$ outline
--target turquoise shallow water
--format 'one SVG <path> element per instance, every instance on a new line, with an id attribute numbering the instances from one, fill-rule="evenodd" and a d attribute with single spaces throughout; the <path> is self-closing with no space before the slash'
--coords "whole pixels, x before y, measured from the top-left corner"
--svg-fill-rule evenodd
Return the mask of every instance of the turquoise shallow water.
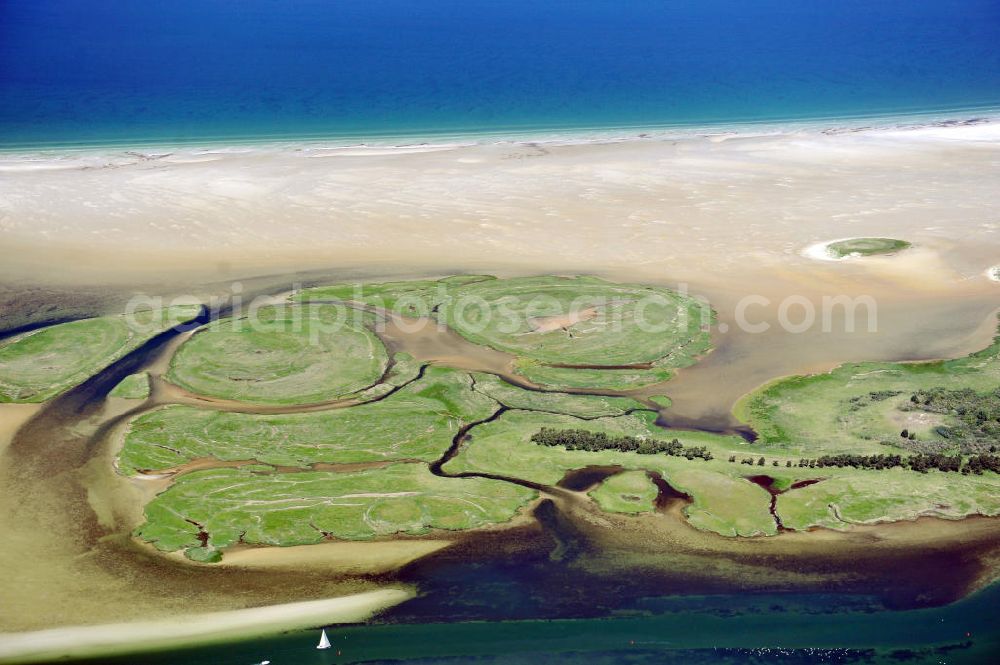
<path id="1" fill-rule="evenodd" d="M 273 0 L 138 2 L 107 0 L 11 0 L 0 4 L 0 144 L 1 148 L 317 138 L 363 141 L 388 137 L 523 133 L 851 117 L 922 112 L 965 112 L 1000 107 L 1000 4 L 993 0 L 821 0 L 691 1 L 549 0 L 545 2 L 473 0 L 341 0 L 300 0 L 292 5 Z"/>

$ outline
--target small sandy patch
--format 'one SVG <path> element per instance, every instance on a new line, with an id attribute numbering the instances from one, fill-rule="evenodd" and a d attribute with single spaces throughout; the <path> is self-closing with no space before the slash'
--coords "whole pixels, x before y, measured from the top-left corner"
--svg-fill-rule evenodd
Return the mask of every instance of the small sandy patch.
<path id="1" fill-rule="evenodd" d="M 597 316 L 598 312 L 598 307 L 591 307 L 563 315 L 545 317 L 533 318 L 528 321 L 532 328 L 532 332 L 539 333 L 546 333 L 561 329 L 565 329 L 577 323 L 590 320 Z"/>
<path id="2" fill-rule="evenodd" d="M 826 261 L 841 261 L 849 257 L 837 257 L 830 251 L 829 246 L 834 243 L 852 239 L 853 238 L 842 238 L 813 244 L 805 248 L 801 253 L 802 256 L 815 260 Z"/>
<path id="3" fill-rule="evenodd" d="M 394 571 L 415 560 L 451 545 L 449 540 L 394 540 L 374 542 L 326 542 L 317 544 L 286 547 L 240 547 L 227 550 L 219 566 L 254 570 L 277 569 L 314 569 L 327 570 L 340 574 L 379 574 Z"/>
<path id="4" fill-rule="evenodd" d="M 944 424 L 944 417 L 940 414 L 923 411 L 907 411 L 893 410 L 889 415 L 889 419 L 892 424 L 901 429 L 906 429 L 912 432 L 916 432 L 925 431 Z"/>

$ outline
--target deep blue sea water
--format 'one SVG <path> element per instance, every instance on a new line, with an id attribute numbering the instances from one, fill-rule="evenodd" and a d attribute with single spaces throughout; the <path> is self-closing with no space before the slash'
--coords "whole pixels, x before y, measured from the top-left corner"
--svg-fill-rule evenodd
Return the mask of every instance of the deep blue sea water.
<path id="1" fill-rule="evenodd" d="M 1000 108 L 1000 0 L 453 0 L 177 0 L 144 2 L 127 0 L 0 0 L 0 148 L 20 147 L 315 138 L 366 140 L 400 136 L 495 135 L 588 129 L 773 121 Z"/>

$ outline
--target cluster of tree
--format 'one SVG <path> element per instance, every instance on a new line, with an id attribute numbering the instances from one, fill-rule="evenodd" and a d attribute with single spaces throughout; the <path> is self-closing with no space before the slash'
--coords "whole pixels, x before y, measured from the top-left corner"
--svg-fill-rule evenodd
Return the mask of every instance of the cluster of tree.
<path id="1" fill-rule="evenodd" d="M 747 457 L 740 460 L 740 464 L 763 466 L 767 463 L 765 457 L 761 456 L 755 460 L 753 457 Z M 731 455 L 728 460 L 730 463 L 734 463 L 738 460 L 736 455 Z M 790 468 L 794 465 L 791 460 L 787 460 L 785 464 L 786 467 Z M 780 466 L 779 460 L 772 460 L 772 466 L 776 467 Z"/>
<path id="2" fill-rule="evenodd" d="M 848 467 L 864 469 L 878 470 L 904 466 L 904 460 L 901 455 L 891 454 L 860 455 L 856 454 L 839 454 L 837 455 L 825 455 L 813 460 L 800 460 L 800 466 L 821 467 Z"/>
<path id="3" fill-rule="evenodd" d="M 920 454 L 909 456 L 906 461 L 907 468 L 918 472 L 925 473 L 929 470 L 934 469 L 945 472 L 957 472 L 961 470 L 962 464 L 962 457 L 958 455 L 951 456 L 939 453 L 932 453 L 930 454 Z"/>
<path id="4" fill-rule="evenodd" d="M 604 450 L 616 450 L 624 452 L 634 452 L 640 454 L 662 454 L 679 457 L 684 457 L 690 460 L 697 458 L 711 460 L 714 456 L 703 446 L 685 446 L 676 438 L 670 441 L 637 437 L 628 435 L 612 436 L 604 432 L 595 432 L 579 429 L 565 429 L 543 428 L 531 437 L 531 441 L 537 444 L 549 446 L 563 446 L 569 450 L 599 451 Z"/>
<path id="5" fill-rule="evenodd" d="M 755 460 L 756 459 L 752 457 L 743 458 L 740 462 L 742 464 L 749 465 L 753 465 L 764 466 L 766 462 L 765 458 L 763 456 Z M 736 457 L 737 456 L 733 455 L 727 460 L 731 463 L 736 463 Z M 778 462 L 774 460 L 773 465 L 777 466 Z"/>
<path id="6" fill-rule="evenodd" d="M 909 401 L 912 408 L 930 412 L 953 416 L 958 420 L 959 424 L 948 427 L 937 427 L 936 432 L 948 439 L 968 439 L 993 442 L 1000 439 L 1000 389 L 985 393 L 978 393 L 969 388 L 953 390 L 938 387 L 927 390 L 919 390 L 912 394 Z"/>

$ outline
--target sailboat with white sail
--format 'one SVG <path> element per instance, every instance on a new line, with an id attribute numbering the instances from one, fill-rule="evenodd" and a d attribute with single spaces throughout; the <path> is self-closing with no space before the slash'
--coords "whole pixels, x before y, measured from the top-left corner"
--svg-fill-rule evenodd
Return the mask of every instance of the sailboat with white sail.
<path id="1" fill-rule="evenodd" d="M 328 649 L 332 647 L 326 632 L 323 628 L 321 632 L 321 637 L 319 643 L 316 648 L 319 649 Z"/>

